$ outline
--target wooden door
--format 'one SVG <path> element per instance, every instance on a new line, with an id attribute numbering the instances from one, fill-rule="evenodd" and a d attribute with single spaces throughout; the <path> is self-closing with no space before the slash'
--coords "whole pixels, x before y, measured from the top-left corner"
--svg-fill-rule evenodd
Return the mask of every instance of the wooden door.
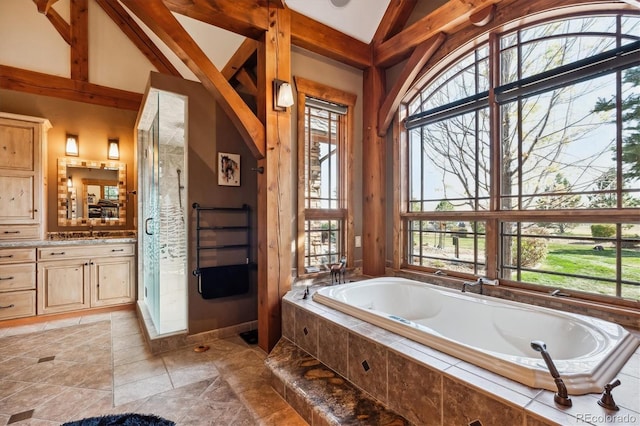
<path id="1" fill-rule="evenodd" d="M 113 257 L 99 258 L 92 260 L 91 265 L 92 301 L 91 305 L 94 307 L 125 303 L 129 303 L 135 300 L 133 280 L 134 274 L 134 256 L 127 257 Z"/>
<path id="2" fill-rule="evenodd" d="M 38 275 L 37 283 L 38 293 L 38 314 L 61 312 L 83 309 L 90 307 L 90 283 L 89 264 L 88 260 L 79 259 L 37 263 Z"/>

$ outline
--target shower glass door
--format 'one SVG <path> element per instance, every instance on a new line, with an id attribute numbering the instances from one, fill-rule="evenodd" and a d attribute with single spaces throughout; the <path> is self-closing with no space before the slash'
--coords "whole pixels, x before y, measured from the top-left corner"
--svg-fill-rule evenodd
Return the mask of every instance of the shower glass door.
<path id="1" fill-rule="evenodd" d="M 184 126 L 186 100 L 181 96 L 150 88 L 138 126 L 139 193 L 139 226 L 140 243 L 138 276 L 144 292 L 144 301 L 158 335 L 186 330 L 187 326 L 187 255 L 185 209 L 185 178 L 181 175 L 185 167 L 185 137 Z"/>
<path id="2" fill-rule="evenodd" d="M 144 256 L 143 260 L 144 266 L 145 302 L 149 310 L 153 322 L 158 330 L 160 320 L 159 313 L 159 261 L 158 257 L 159 237 L 159 221 L 156 219 L 158 215 L 158 190 L 159 186 L 158 163 L 158 153 L 159 141 L 158 126 L 159 114 L 156 113 L 147 139 L 143 147 L 143 163 L 141 170 L 143 190 L 142 194 L 142 201 L 144 224 L 142 233 Z"/>

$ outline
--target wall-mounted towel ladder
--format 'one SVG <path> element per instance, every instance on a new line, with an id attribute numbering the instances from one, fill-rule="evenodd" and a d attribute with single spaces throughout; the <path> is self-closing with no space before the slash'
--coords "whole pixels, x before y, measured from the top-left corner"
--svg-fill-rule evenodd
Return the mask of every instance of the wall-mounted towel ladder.
<path id="1" fill-rule="evenodd" d="M 247 293 L 249 289 L 249 275 L 251 247 L 250 207 L 245 204 L 241 207 L 203 207 L 197 203 L 193 203 L 196 215 L 196 267 L 193 271 L 193 275 L 198 277 L 198 292 L 206 299 L 225 297 Z M 214 266 L 202 267 L 204 251 L 209 253 L 216 258 L 208 263 L 215 263 Z"/>

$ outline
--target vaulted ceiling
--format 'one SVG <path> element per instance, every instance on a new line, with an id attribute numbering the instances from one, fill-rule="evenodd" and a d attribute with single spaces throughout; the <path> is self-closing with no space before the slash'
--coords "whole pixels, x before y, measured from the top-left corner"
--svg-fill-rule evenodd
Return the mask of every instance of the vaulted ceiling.
<path id="1" fill-rule="evenodd" d="M 96 2 L 159 72 L 186 77 L 165 55 L 154 34 L 129 8 L 142 3 L 165 5 L 196 40 L 194 33 L 207 26 L 226 30 L 239 39 L 234 43 L 225 43 L 236 51 L 228 54 L 228 62 L 217 66 L 225 78 L 247 93 L 255 94 L 255 77 L 252 73 L 256 43 L 267 28 L 269 22 L 267 5 L 291 8 L 291 40 L 294 45 L 360 69 L 365 69 L 373 64 L 386 68 L 408 58 L 416 46 L 442 32 L 452 31 L 475 14 L 488 12 L 490 6 L 502 0 L 375 0 L 225 0 L 150 0 L 140 1 L 92 0 L 33 0 L 34 10 L 44 14 L 61 37 L 69 46 L 71 54 L 71 73 L 68 79 L 54 78 L 55 86 L 77 100 L 125 108 L 137 109 L 140 95 L 93 85 L 88 76 L 88 2 Z M 38 80 L 46 77 L 1 64 L 3 73 L 0 77 L 0 87 L 40 92 L 44 89 Z M 224 43 L 215 43 L 216 50 L 224 50 Z M 421 16 L 416 22 L 410 23 L 411 15 Z M 424 17 L 425 9 L 433 12 Z"/>
<path id="2" fill-rule="evenodd" d="M 403 96 L 426 62 L 439 48 L 446 38 L 471 25 L 482 27 L 492 20 L 498 8 L 506 9 L 514 0 L 209 0 L 33 0 L 33 13 L 41 12 L 70 48 L 70 78 L 40 73 L 0 63 L 0 87 L 127 109 L 138 110 L 142 94 L 96 84 L 89 79 L 89 3 L 98 5 L 147 59 L 158 72 L 200 80 L 221 104 L 247 142 L 254 147 L 257 135 L 245 129 L 260 128 L 258 120 L 242 100 L 239 92 L 257 97 L 256 54 L 261 39 L 274 21 L 271 15 L 278 10 L 287 10 L 291 44 L 362 70 L 373 68 L 384 70 L 405 61 L 395 85 L 388 88 L 378 115 L 379 135 L 384 135 Z M 173 62 L 168 58 L 168 54 L 175 55 L 182 63 Z M 215 63 L 216 54 L 225 60 L 225 64 Z M 623 0 L 636 6 L 640 5 L 640 0 Z M 228 36 L 220 42 L 221 30 Z M 219 32 L 213 38 L 210 33 L 211 29 Z"/>

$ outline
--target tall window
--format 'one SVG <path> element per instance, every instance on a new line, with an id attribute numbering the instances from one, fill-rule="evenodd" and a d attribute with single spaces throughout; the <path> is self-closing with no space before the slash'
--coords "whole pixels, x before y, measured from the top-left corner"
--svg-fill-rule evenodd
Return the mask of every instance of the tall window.
<path id="1" fill-rule="evenodd" d="M 406 228 L 405 262 L 408 267 L 447 270 L 462 275 L 492 273 L 505 280 L 640 300 L 640 16 L 610 13 L 606 15 L 570 17 L 527 26 L 506 33 L 494 35 L 433 77 L 407 105 L 407 160 L 406 205 L 401 216 Z"/>
<path id="2" fill-rule="evenodd" d="M 350 191 L 352 166 L 349 162 L 351 148 L 352 130 L 351 117 L 355 100 L 355 96 L 296 77 L 296 85 L 298 92 L 298 165 L 299 171 L 298 200 L 298 269 L 300 274 L 327 271 L 329 265 L 340 262 L 344 256 L 348 262 L 352 261 L 352 228 L 353 224 Z"/>

